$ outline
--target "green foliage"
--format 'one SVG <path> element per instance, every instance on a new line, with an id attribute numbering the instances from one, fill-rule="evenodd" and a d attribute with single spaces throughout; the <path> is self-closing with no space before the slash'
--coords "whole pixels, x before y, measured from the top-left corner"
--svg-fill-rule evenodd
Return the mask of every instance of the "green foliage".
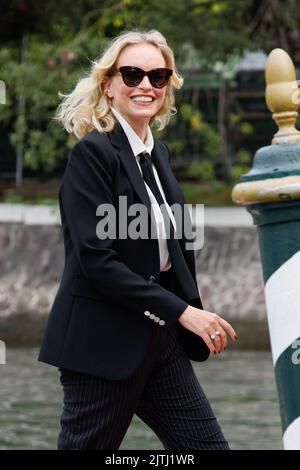
<path id="1" fill-rule="evenodd" d="M 65 159 L 66 155 L 65 151 L 66 149 L 64 141 L 64 132 L 51 121 L 50 120 L 46 130 L 33 129 L 28 132 L 27 144 L 24 156 L 24 164 L 32 170 L 35 170 L 39 173 L 52 173 L 61 161 Z"/>
<path id="2" fill-rule="evenodd" d="M 184 61 L 184 52 L 182 45 L 188 43 L 194 45 L 197 49 L 201 48 L 207 61 L 212 64 L 219 60 L 223 59 L 234 51 L 241 50 L 247 45 L 249 47 L 248 31 L 243 20 L 243 15 L 252 4 L 252 0 L 184 0 L 180 1 L 168 0 L 150 0 L 146 2 L 139 0 L 121 0 L 111 12 L 112 19 L 122 12 L 127 21 L 126 25 L 130 27 L 136 26 L 146 30 L 154 27 L 167 36 L 170 43 L 175 49 L 176 56 L 180 61 Z M 255 40 L 252 39 L 251 47 L 255 47 Z"/>
<path id="3" fill-rule="evenodd" d="M 249 165 L 251 161 L 251 156 L 250 152 L 245 149 L 241 148 L 241 150 L 240 148 L 237 155 L 238 157 L 238 161 L 242 164 L 246 165 L 247 164 Z"/>
<path id="4" fill-rule="evenodd" d="M 211 161 L 207 160 L 204 160 L 200 162 L 194 161 L 188 166 L 186 173 L 187 176 L 191 177 L 196 178 L 200 181 L 204 182 L 211 181 L 215 178 L 214 167 Z"/>
<path id="5" fill-rule="evenodd" d="M 236 164 L 237 165 L 233 165 L 232 170 L 233 181 L 236 183 L 240 181 L 241 176 L 249 171 L 250 171 L 250 167 L 245 166 Z"/>
<path id="6" fill-rule="evenodd" d="M 253 133 L 253 127 L 250 123 L 244 122 L 242 122 L 240 126 L 240 130 L 243 135 L 252 135 Z"/>
<path id="7" fill-rule="evenodd" d="M 24 139 L 24 167 L 45 174 L 49 174 L 59 167 L 62 161 L 66 160 L 70 148 L 74 143 L 76 139 L 66 135 L 66 133 L 53 119 L 55 111 L 59 103 L 58 92 L 68 93 L 75 85 L 79 77 L 84 74 L 90 66 L 90 58 L 96 57 L 105 43 L 104 39 L 93 35 L 91 31 L 84 31 L 69 42 L 64 42 L 64 37 L 60 37 L 57 42 L 49 44 L 37 35 L 33 35 L 29 38 L 26 63 L 20 65 L 18 47 L 4 46 L 0 51 L 0 78 L 5 82 L 7 90 L 6 105 L 0 107 L 0 123 L 11 124 L 10 142 L 16 149 L 18 144 Z M 24 96 L 25 104 L 25 115 L 19 114 L 18 109 L 20 96 Z M 57 34 L 65 34 L 63 27 Z"/>
<path id="8" fill-rule="evenodd" d="M 264 49 L 266 37 L 269 45 L 278 39 L 278 34 L 265 35 L 260 25 L 264 25 L 265 10 L 268 14 L 268 27 L 279 23 L 273 8 L 260 8 L 259 27 L 257 20 L 257 3 L 253 0 L 163 0 L 150 0 L 146 2 L 141 0 L 83 0 L 58 2 L 54 0 L 48 0 L 43 6 L 34 0 L 6 2 L 1 11 L 0 40 L 4 41 L 0 50 L 0 79 L 5 82 L 7 90 L 6 105 L 0 107 L 0 124 L 11 127 L 10 140 L 15 148 L 24 139 L 25 167 L 48 175 L 61 165 L 75 141 L 74 137 L 70 136 L 53 121 L 54 112 L 59 103 L 58 92 L 66 93 L 72 90 L 80 77 L 84 76 L 90 65 L 90 61 L 98 57 L 108 41 L 125 29 L 138 29 L 145 30 L 156 28 L 164 34 L 174 51 L 178 70 L 188 77 L 189 67 L 197 67 L 203 71 L 210 71 L 216 64 L 221 76 L 232 77 L 236 58 L 244 49 L 255 49 L 259 45 Z M 206 155 L 201 172 L 203 178 L 209 178 L 209 168 L 221 155 L 221 138 L 216 129 L 204 120 L 200 111 L 191 104 L 178 101 L 179 116 L 173 116 L 171 125 L 181 125 L 182 119 L 192 138 L 199 139 Z M 297 15 L 288 15 L 288 8 L 283 7 L 286 2 L 291 6 L 294 0 L 279 1 L 275 3 L 282 14 L 282 25 L 288 30 L 289 25 L 297 32 Z M 231 124 L 244 135 L 248 135 L 254 131 L 249 123 L 241 122 L 238 116 L 231 116 Z M 183 154 L 186 143 L 177 137 L 169 145 L 175 155 Z M 28 36 L 27 63 L 21 64 L 20 38 Z M 25 97 L 25 116 L 19 115 L 19 96 Z M 240 158 L 241 165 L 248 164 L 243 154 Z M 165 133 L 158 133 L 156 137 L 161 138 Z M 258 27 L 262 34 L 255 34 Z M 284 30 L 279 37 L 284 37 Z"/>
<path id="9" fill-rule="evenodd" d="M 180 185 L 184 195 L 187 204 L 196 204 L 201 203 L 208 207 L 219 206 L 235 206 L 231 198 L 232 189 L 232 185 L 228 185 L 221 182 L 215 181 L 211 181 L 213 182 L 199 184 L 191 183 L 181 183 Z"/>
<path id="10" fill-rule="evenodd" d="M 248 122 L 244 121 L 242 121 L 241 117 L 237 114 L 233 113 L 229 113 L 229 125 L 232 130 L 233 128 L 235 132 L 239 132 L 241 135 L 246 136 L 252 135 L 254 131 L 253 125 Z"/>
<path id="11" fill-rule="evenodd" d="M 172 154 L 172 155 L 176 156 L 177 155 L 181 155 L 184 153 L 185 143 L 183 140 L 175 139 L 173 139 L 169 145 L 170 150 Z"/>
<path id="12" fill-rule="evenodd" d="M 219 133 L 215 130 L 213 126 L 208 123 L 204 121 L 203 116 L 199 109 L 194 108 L 191 104 L 187 103 L 183 103 L 180 107 L 180 114 L 181 118 L 185 121 L 188 127 L 192 130 L 194 135 L 200 140 L 203 147 L 204 151 L 208 157 L 212 157 L 214 158 L 220 156 L 221 148 L 221 141 Z"/>
<path id="13" fill-rule="evenodd" d="M 202 128 L 203 130 L 200 137 L 202 137 L 203 141 L 204 149 L 208 156 L 210 156 L 214 158 L 216 158 L 220 156 L 221 148 L 221 139 L 220 135 L 212 126 L 207 123 L 204 123 Z"/>
<path id="14" fill-rule="evenodd" d="M 251 157 L 251 156 L 250 152 L 243 148 L 240 148 L 235 157 L 235 159 L 236 163 L 232 166 L 232 178 L 234 183 L 238 183 L 240 180 L 241 176 L 249 171 L 250 171 Z"/>

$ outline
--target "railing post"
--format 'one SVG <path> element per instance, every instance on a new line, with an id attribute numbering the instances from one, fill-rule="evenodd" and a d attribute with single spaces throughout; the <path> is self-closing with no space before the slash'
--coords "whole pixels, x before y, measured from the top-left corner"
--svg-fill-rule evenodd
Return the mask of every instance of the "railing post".
<path id="1" fill-rule="evenodd" d="M 241 182 L 233 188 L 232 199 L 238 204 L 245 205 L 252 216 L 258 231 L 261 257 L 265 286 L 265 296 L 274 367 L 278 392 L 283 433 L 284 449 L 300 449 L 300 133 L 295 127 L 300 100 L 294 65 L 287 53 L 281 49 L 274 49 L 268 57 L 265 74 L 266 82 L 266 102 L 279 129 L 273 138 L 272 145 L 261 148 L 255 154 L 251 171 L 241 177 Z"/>

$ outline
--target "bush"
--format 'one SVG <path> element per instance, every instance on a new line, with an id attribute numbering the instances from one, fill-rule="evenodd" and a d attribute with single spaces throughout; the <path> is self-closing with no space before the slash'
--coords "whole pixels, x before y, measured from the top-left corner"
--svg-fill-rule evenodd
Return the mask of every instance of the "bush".
<path id="1" fill-rule="evenodd" d="M 250 167 L 241 165 L 233 165 L 232 170 L 232 174 L 234 182 L 237 183 L 240 181 L 241 176 L 249 171 L 250 171 Z"/>
<path id="2" fill-rule="evenodd" d="M 215 174 L 214 167 L 211 161 L 207 160 L 203 160 L 202 162 L 193 161 L 188 167 L 186 173 L 187 176 L 197 179 L 203 182 L 206 182 L 211 181 L 215 179 Z"/>

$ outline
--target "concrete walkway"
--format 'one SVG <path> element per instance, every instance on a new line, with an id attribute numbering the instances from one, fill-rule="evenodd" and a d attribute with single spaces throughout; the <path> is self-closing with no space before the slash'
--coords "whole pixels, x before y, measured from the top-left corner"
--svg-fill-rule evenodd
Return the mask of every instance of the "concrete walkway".
<path id="1" fill-rule="evenodd" d="M 7 222 L 12 222 L 21 223 L 29 225 L 60 225 L 60 219 L 59 210 L 58 206 L 29 205 L 23 204 L 14 204 L 4 203 L 0 205 L 0 223 Z M 246 208 L 240 207 L 223 207 L 205 208 L 204 206 L 204 220 L 205 226 L 223 226 L 228 227 L 249 226 L 253 225 L 251 217 Z M 203 210 L 201 205 L 198 207 L 192 209 L 192 219 L 197 225 L 203 223 Z"/>

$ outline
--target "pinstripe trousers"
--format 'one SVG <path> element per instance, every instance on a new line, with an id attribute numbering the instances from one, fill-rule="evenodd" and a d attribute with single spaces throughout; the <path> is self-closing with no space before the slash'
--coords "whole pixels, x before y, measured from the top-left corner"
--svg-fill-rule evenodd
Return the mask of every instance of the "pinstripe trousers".
<path id="1" fill-rule="evenodd" d="M 122 380 L 109 380 L 94 376 L 60 368 L 60 379 L 64 393 L 64 404 L 61 417 L 61 429 L 58 440 L 58 449 L 94 449 L 117 450 L 120 446 L 134 414 L 143 420 L 154 432 L 162 443 L 165 449 L 187 450 L 192 449 L 211 450 L 218 449 L 225 450 L 229 448 L 211 407 L 194 372 L 190 360 L 178 341 L 178 333 L 176 327 L 168 331 L 157 327 L 153 331 L 151 343 L 141 367 L 131 376 Z"/>

